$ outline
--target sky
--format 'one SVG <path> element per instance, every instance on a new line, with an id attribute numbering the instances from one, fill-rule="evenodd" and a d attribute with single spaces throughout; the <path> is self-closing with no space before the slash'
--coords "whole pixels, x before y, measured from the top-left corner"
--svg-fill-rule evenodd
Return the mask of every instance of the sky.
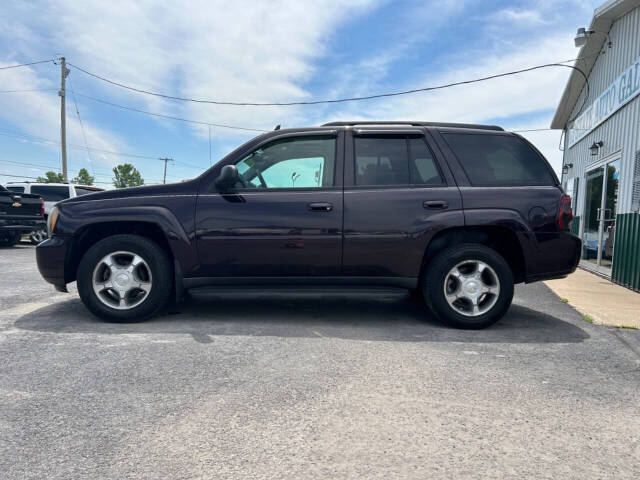
<path id="1" fill-rule="evenodd" d="M 578 50 L 572 42 L 577 28 L 588 26 L 594 10 L 603 0 L 471 1 L 352 0 L 348 2 L 283 0 L 226 2 L 214 0 L 168 1 L 3 1 L 0 10 L 0 67 L 65 56 L 68 62 L 103 77 L 141 89 L 182 97 L 239 102 L 278 102 L 307 101 L 369 95 L 439 85 L 577 57 Z M 115 164 L 134 163 L 148 184 L 162 182 L 164 164 L 159 157 L 171 157 L 166 182 L 192 178 L 259 132 L 201 125 L 152 116 L 112 106 L 106 102 L 158 114 L 258 130 L 316 125 L 335 120 L 418 120 L 499 124 L 509 130 L 548 128 L 571 70 L 567 68 L 549 68 L 479 83 L 404 96 L 329 105 L 287 106 L 225 106 L 168 100 L 133 92 L 98 80 L 71 66 L 67 82 L 67 130 L 69 177 L 75 176 L 80 168 L 86 168 L 100 186 L 109 187 Z M 44 174 L 46 170 L 60 171 L 60 67 L 51 62 L 26 67 L 0 70 L 0 182 L 16 181 Z M 560 131 L 522 133 L 544 153 L 557 172 L 561 169 Z"/>

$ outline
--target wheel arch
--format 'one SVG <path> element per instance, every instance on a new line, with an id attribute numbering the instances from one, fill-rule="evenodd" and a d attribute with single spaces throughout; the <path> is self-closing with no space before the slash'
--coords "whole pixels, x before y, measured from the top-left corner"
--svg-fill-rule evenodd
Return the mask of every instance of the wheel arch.
<path id="1" fill-rule="evenodd" d="M 81 260 L 84 255 L 96 242 L 108 237 L 119 234 L 127 234 L 138 235 L 147 239 L 155 243 L 166 252 L 172 265 L 174 265 L 176 257 L 165 232 L 157 223 L 146 221 L 140 221 L 136 220 L 128 221 L 106 221 L 91 223 L 82 227 L 74 234 L 67 256 L 65 263 L 65 283 L 76 281 L 78 268 Z"/>
<path id="2" fill-rule="evenodd" d="M 421 281 L 430 261 L 443 250 L 455 245 L 470 243 L 477 243 L 491 248 L 497 252 L 505 259 L 512 271 L 515 283 L 521 283 L 525 281 L 526 275 L 526 264 L 523 249 L 517 233 L 507 226 L 473 226 L 453 227 L 440 231 L 431 239 L 426 248 L 421 265 L 419 280 Z"/>

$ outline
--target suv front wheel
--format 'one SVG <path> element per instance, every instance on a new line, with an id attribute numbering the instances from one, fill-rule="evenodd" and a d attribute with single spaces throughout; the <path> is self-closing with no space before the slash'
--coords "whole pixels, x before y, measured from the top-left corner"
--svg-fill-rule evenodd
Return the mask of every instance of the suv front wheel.
<path id="1" fill-rule="evenodd" d="M 173 283 L 171 264 L 165 251 L 149 239 L 140 236 L 123 234 L 105 238 L 97 243 L 87 251 L 80 262 L 77 278 L 78 293 L 86 307 L 97 316 L 106 320 L 119 322 L 144 320 L 157 314 L 165 306 L 171 295 Z"/>
<path id="2" fill-rule="evenodd" d="M 507 311 L 513 298 L 514 284 L 512 271 L 504 258 L 495 251 L 483 245 L 477 244 L 460 244 L 441 251 L 426 267 L 423 282 L 423 293 L 428 307 L 442 321 L 457 328 L 476 329 L 488 327 L 502 318 Z"/>

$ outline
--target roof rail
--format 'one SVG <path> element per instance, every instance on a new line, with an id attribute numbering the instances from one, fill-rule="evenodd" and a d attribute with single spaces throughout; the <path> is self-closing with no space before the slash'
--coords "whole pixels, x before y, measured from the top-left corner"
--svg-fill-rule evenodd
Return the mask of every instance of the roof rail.
<path id="1" fill-rule="evenodd" d="M 471 124 L 461 123 L 437 122 L 413 121 L 337 121 L 323 124 L 322 126 L 345 126 L 368 125 L 372 126 L 381 125 L 379 126 L 388 125 L 400 125 L 421 126 L 444 127 L 460 128 L 505 131 L 502 127 L 494 125 Z"/>

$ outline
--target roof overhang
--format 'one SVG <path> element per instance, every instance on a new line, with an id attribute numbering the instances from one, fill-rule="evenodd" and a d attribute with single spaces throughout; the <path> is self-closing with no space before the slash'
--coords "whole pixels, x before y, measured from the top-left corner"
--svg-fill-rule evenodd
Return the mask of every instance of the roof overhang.
<path id="1" fill-rule="evenodd" d="M 573 110 L 585 84 L 585 78 L 577 71 L 573 70 L 567 83 L 551 124 L 551 129 L 565 129 Z M 609 0 L 595 10 L 588 30 L 608 33 L 615 20 L 634 8 L 640 6 L 640 0 Z M 577 56 L 580 60 L 576 61 L 574 65 L 589 76 L 600 52 L 608 41 L 608 37 L 602 34 L 593 34 L 588 38 L 586 43 L 580 50 Z M 613 49 L 620 47 L 613 45 Z"/>

